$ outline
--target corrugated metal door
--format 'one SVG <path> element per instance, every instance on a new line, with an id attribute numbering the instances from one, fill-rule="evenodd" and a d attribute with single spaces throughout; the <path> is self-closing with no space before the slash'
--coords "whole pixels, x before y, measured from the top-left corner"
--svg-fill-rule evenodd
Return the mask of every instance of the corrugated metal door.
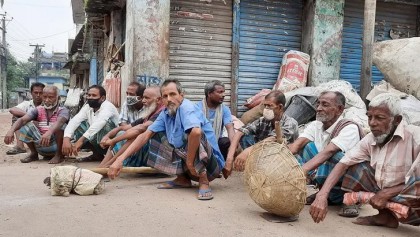
<path id="1" fill-rule="evenodd" d="M 350 82 L 356 90 L 360 91 L 360 76 L 362 52 L 363 29 L 364 7 L 364 0 L 345 0 L 342 53 L 340 78 Z M 416 36 L 417 15 L 418 7 L 409 5 L 380 2 L 378 0 L 375 23 L 375 41 L 391 40 L 392 38 L 404 38 Z M 383 79 L 382 73 L 374 66 L 372 73 L 372 82 L 375 83 Z"/>
<path id="2" fill-rule="evenodd" d="M 262 89 L 271 89 L 276 82 L 281 64 L 283 55 L 290 50 L 301 50 L 302 14 L 303 9 L 302 0 L 287 0 L 283 1 L 263 0 L 240 0 L 239 33 L 239 58 L 238 81 L 238 112 L 244 112 L 245 108 L 243 106 L 248 98 L 254 95 Z"/>
<path id="3" fill-rule="evenodd" d="M 186 97 L 194 101 L 201 100 L 204 96 L 204 86 L 206 82 L 213 80 L 219 80 L 225 83 L 226 87 L 226 97 L 225 101 L 229 106 L 230 98 L 232 45 L 232 0 L 226 0 L 199 1 L 193 0 L 171 0 L 170 25 L 170 65 L 169 78 L 174 79 L 178 79 L 186 90 Z"/>

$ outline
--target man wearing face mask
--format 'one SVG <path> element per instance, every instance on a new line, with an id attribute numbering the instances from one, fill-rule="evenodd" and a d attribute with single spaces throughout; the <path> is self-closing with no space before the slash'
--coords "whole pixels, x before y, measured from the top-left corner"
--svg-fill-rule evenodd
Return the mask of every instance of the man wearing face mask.
<path id="1" fill-rule="evenodd" d="M 80 161 L 92 161 L 96 160 L 98 161 L 102 160 L 107 150 L 100 147 L 99 144 L 102 138 L 118 124 L 118 117 L 119 115 L 116 107 L 110 102 L 106 100 L 106 91 L 102 86 L 94 85 L 89 87 L 87 95 L 87 104 L 82 107 L 78 114 L 70 120 L 64 132 L 63 150 L 63 154 L 67 156 L 73 155 L 76 156 L 84 144 L 92 150 L 93 154 L 85 158 L 80 159 Z M 72 145 L 71 140 L 74 136 L 76 142 Z"/>
<path id="2" fill-rule="evenodd" d="M 121 110 L 119 118 L 119 125 L 125 125 L 130 124 L 136 120 L 139 119 L 139 116 L 143 107 L 142 99 L 144 91 L 146 88 L 145 86 L 137 82 L 133 81 L 128 86 L 126 92 L 126 100 L 121 107 Z"/>
<path id="3" fill-rule="evenodd" d="M 226 165 L 222 172 L 226 179 L 231 174 L 232 168 L 238 171 L 243 171 L 245 167 L 245 162 L 247 157 L 252 149 L 253 145 L 247 148 L 234 159 L 235 152 L 243 135 L 253 135 L 256 143 L 267 138 L 276 136 L 274 128 L 274 121 L 280 121 L 280 124 L 284 138 L 288 143 L 292 143 L 298 136 L 298 124 L 296 120 L 284 114 L 284 107 L 286 100 L 284 94 L 279 91 L 273 91 L 266 95 L 263 102 L 264 108 L 263 116 L 255 121 L 239 129 L 235 134 L 227 156 Z"/>
<path id="4" fill-rule="evenodd" d="M 132 123 L 122 126 L 120 132 L 115 137 L 102 140 L 100 145 L 104 148 L 109 147 L 108 151 L 104 159 L 98 167 L 109 167 L 115 160 L 115 158 L 119 156 L 131 145 L 135 138 L 141 134 L 156 120 L 160 113 L 165 107 L 162 102 L 160 88 L 157 86 L 147 87 L 144 92 L 143 99 L 143 108 L 139 116 L 141 117 Z M 133 155 L 124 160 L 124 166 L 135 167 L 147 166 L 146 161 L 148 147 L 147 145 L 139 150 Z M 117 131 L 117 128 L 112 130 L 109 134 Z"/>
<path id="5" fill-rule="evenodd" d="M 27 114 L 20 118 L 15 123 L 5 136 L 4 141 L 7 145 L 14 141 L 14 132 L 20 129 L 20 135 L 19 139 L 23 142 L 27 144 L 30 149 L 30 154 L 21 160 L 22 163 L 27 163 L 39 159 L 38 154 L 48 158 L 54 157 L 48 162 L 51 164 L 56 164 L 62 162 L 64 159 L 61 149 L 63 140 L 63 127 L 67 122 L 69 118 L 69 111 L 67 108 L 59 106 L 59 89 L 54 86 L 43 88 L 43 100 L 42 105 L 30 110 Z M 28 123 L 31 121 L 36 121 L 36 123 Z"/>
<path id="6" fill-rule="evenodd" d="M 345 107 L 346 99 L 342 93 L 334 91 L 327 91 L 321 93 L 318 99 L 318 104 L 316 110 L 316 120 L 308 124 L 304 131 L 295 142 L 289 145 L 290 151 L 295 155 L 303 170 L 312 183 L 316 184 L 317 186 L 322 187 L 327 177 L 336 164 L 340 161 L 344 154 L 356 145 L 364 135 L 360 126 L 351 120 L 345 119 L 341 116 Z M 344 192 L 341 189 L 341 182 L 333 188 L 327 200 L 332 204 L 342 204 Z M 355 204 L 351 206 L 343 206 L 339 212 L 339 216 L 350 217 L 358 216 L 358 208 Z M 307 197 L 306 204 L 311 204 L 315 198 L 315 194 Z"/>
<path id="7" fill-rule="evenodd" d="M 371 206 L 378 211 L 377 215 L 361 217 L 352 222 L 359 225 L 380 226 L 396 228 L 402 223 L 416 226 L 420 226 L 420 127 L 407 124 L 402 118 L 402 111 L 400 98 L 394 94 L 384 93 L 373 98 L 369 105 L 367 113 L 369 126 L 371 131 L 352 149 L 344 156 L 331 172 L 310 208 L 310 214 L 316 223 L 323 221 L 327 214 L 329 193 L 344 175 L 342 189 L 348 192 L 359 192 L 357 196 L 363 196 L 362 192 L 368 192 L 374 195 L 367 200 Z M 395 211 L 404 208 L 389 209 L 388 202 L 402 204 L 406 209 L 406 215 Z"/>

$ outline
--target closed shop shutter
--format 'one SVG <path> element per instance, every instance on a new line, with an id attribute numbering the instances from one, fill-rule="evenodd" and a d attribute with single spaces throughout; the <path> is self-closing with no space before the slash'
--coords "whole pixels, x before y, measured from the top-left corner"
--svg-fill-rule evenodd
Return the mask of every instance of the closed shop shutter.
<path id="1" fill-rule="evenodd" d="M 364 8 L 364 0 L 347 0 L 345 3 L 343 31 L 343 38 L 341 64 L 340 78 L 350 82 L 356 90 L 360 91 L 360 76 L 362 52 L 363 30 Z M 418 7 L 410 5 L 391 3 L 379 2 L 378 0 L 375 23 L 375 41 L 391 40 L 392 38 L 404 38 L 416 36 L 417 18 Z M 375 83 L 383 79 L 383 74 L 373 65 L 372 76 L 372 82 Z"/>
<path id="2" fill-rule="evenodd" d="M 232 69 L 231 65 L 232 41 L 232 0 L 226 0 L 198 1 L 196 0 L 171 0 L 170 25 L 170 62 L 169 79 L 179 79 L 186 92 L 186 98 L 195 101 L 201 100 L 204 96 L 204 84 L 212 80 L 219 80 L 226 84 L 226 95 L 225 102 L 229 106 L 230 98 L 231 79 Z"/>
<path id="3" fill-rule="evenodd" d="M 247 99 L 263 89 L 272 89 L 277 79 L 282 60 L 283 55 L 290 50 L 301 50 L 302 16 L 303 6 L 301 0 L 272 1 L 272 0 L 240 0 L 239 53 L 238 84 L 238 112 L 241 113 L 245 111 L 244 105 Z"/>

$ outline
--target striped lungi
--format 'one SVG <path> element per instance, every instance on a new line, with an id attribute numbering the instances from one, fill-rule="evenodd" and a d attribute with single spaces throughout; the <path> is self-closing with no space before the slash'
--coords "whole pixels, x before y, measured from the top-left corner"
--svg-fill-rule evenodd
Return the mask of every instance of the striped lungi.
<path id="1" fill-rule="evenodd" d="M 54 134 L 52 135 L 51 136 L 50 142 L 50 146 L 46 147 L 40 145 L 39 143 L 41 139 L 42 136 L 38 128 L 31 122 L 29 123 L 28 123 L 19 130 L 20 132 L 19 140 L 25 143 L 34 143 L 36 149 L 39 154 L 46 157 L 51 157 L 55 156 L 57 150 L 57 146 L 56 141 Z"/>
<path id="2" fill-rule="evenodd" d="M 337 163 L 338 163 L 345 154 L 342 152 L 338 152 L 322 164 L 315 170 L 309 171 L 308 176 L 314 183 L 321 187 L 325 182 L 328 176 Z M 310 160 L 314 157 L 319 153 L 316 147 L 314 142 L 309 142 L 304 148 L 300 155 L 296 155 L 297 160 L 301 166 Z M 337 204 L 341 204 L 343 200 L 344 193 L 341 188 L 342 177 L 339 182 L 335 185 L 331 191 L 328 199 L 332 203 Z"/>
<path id="3" fill-rule="evenodd" d="M 377 193 L 380 189 L 377 184 L 375 178 L 375 170 L 370 166 L 369 162 L 362 162 L 364 163 L 357 164 L 350 167 L 344 177 L 342 184 L 342 189 L 347 192 L 356 192 L 363 191 Z M 417 177 L 413 174 L 406 183 L 404 188 L 402 192 L 398 195 L 392 198 L 390 201 L 402 204 L 409 207 L 409 213 L 407 218 L 398 218 L 401 223 L 413 225 L 418 226 L 420 225 L 420 193 L 418 193 L 419 188 L 420 184 L 420 177 Z"/>
<path id="4" fill-rule="evenodd" d="M 88 140 L 89 142 L 95 149 L 97 151 L 104 155 L 106 154 L 107 150 L 108 149 L 103 149 L 99 144 L 103 137 L 113 129 L 117 126 L 110 120 L 108 120 L 104 127 L 101 130 Z M 83 121 L 75 131 L 74 134 L 76 141 L 83 136 L 84 133 L 88 130 L 90 126 L 87 121 Z"/>
<path id="5" fill-rule="evenodd" d="M 142 148 L 132 155 L 123 161 L 123 166 L 128 167 L 142 167 L 147 166 L 147 154 L 149 150 L 149 145 L 147 142 Z M 118 151 L 123 147 L 126 142 L 125 140 L 119 142 L 115 144 L 112 150 L 113 155 L 117 154 Z M 125 132 L 119 132 L 117 136 L 121 135 Z"/>
<path id="6" fill-rule="evenodd" d="M 147 165 L 157 169 L 164 173 L 172 175 L 177 174 L 185 174 L 188 170 L 186 165 L 187 151 L 187 142 L 180 148 L 175 148 L 168 142 L 165 131 L 157 133 L 151 138 L 149 146 L 149 152 L 147 158 Z M 213 154 L 211 145 L 207 141 L 203 134 L 198 151 L 194 163 L 195 168 L 198 174 L 206 170 L 209 181 L 211 181 L 220 176 L 222 169 L 218 164 L 216 156 Z"/>

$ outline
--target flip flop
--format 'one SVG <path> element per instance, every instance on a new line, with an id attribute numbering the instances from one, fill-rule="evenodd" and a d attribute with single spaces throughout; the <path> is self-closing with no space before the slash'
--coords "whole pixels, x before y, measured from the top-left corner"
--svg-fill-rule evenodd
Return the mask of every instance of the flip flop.
<path id="1" fill-rule="evenodd" d="M 161 189 L 175 189 L 186 188 L 190 188 L 193 186 L 191 185 L 183 185 L 177 184 L 173 181 L 168 181 L 166 182 L 165 182 L 161 184 L 156 188 Z"/>
<path id="2" fill-rule="evenodd" d="M 198 193 L 197 199 L 200 200 L 209 200 L 213 199 L 212 191 L 209 187 L 209 189 L 203 189 L 198 191 L 199 195 Z M 206 195 L 206 194 L 210 194 L 211 195 Z"/>
<path id="3" fill-rule="evenodd" d="M 316 194 L 318 193 L 315 193 L 311 195 L 306 198 L 306 202 L 305 205 L 310 205 L 315 201 L 316 197 Z"/>
<path id="4" fill-rule="evenodd" d="M 343 217 L 347 217 L 351 218 L 356 217 L 359 215 L 359 205 L 343 205 L 341 209 L 339 210 L 338 215 Z"/>
<path id="5" fill-rule="evenodd" d="M 12 149 L 7 151 L 6 154 L 9 155 L 14 155 L 24 153 L 28 152 L 24 149 L 18 148 L 19 147 L 15 147 Z"/>

